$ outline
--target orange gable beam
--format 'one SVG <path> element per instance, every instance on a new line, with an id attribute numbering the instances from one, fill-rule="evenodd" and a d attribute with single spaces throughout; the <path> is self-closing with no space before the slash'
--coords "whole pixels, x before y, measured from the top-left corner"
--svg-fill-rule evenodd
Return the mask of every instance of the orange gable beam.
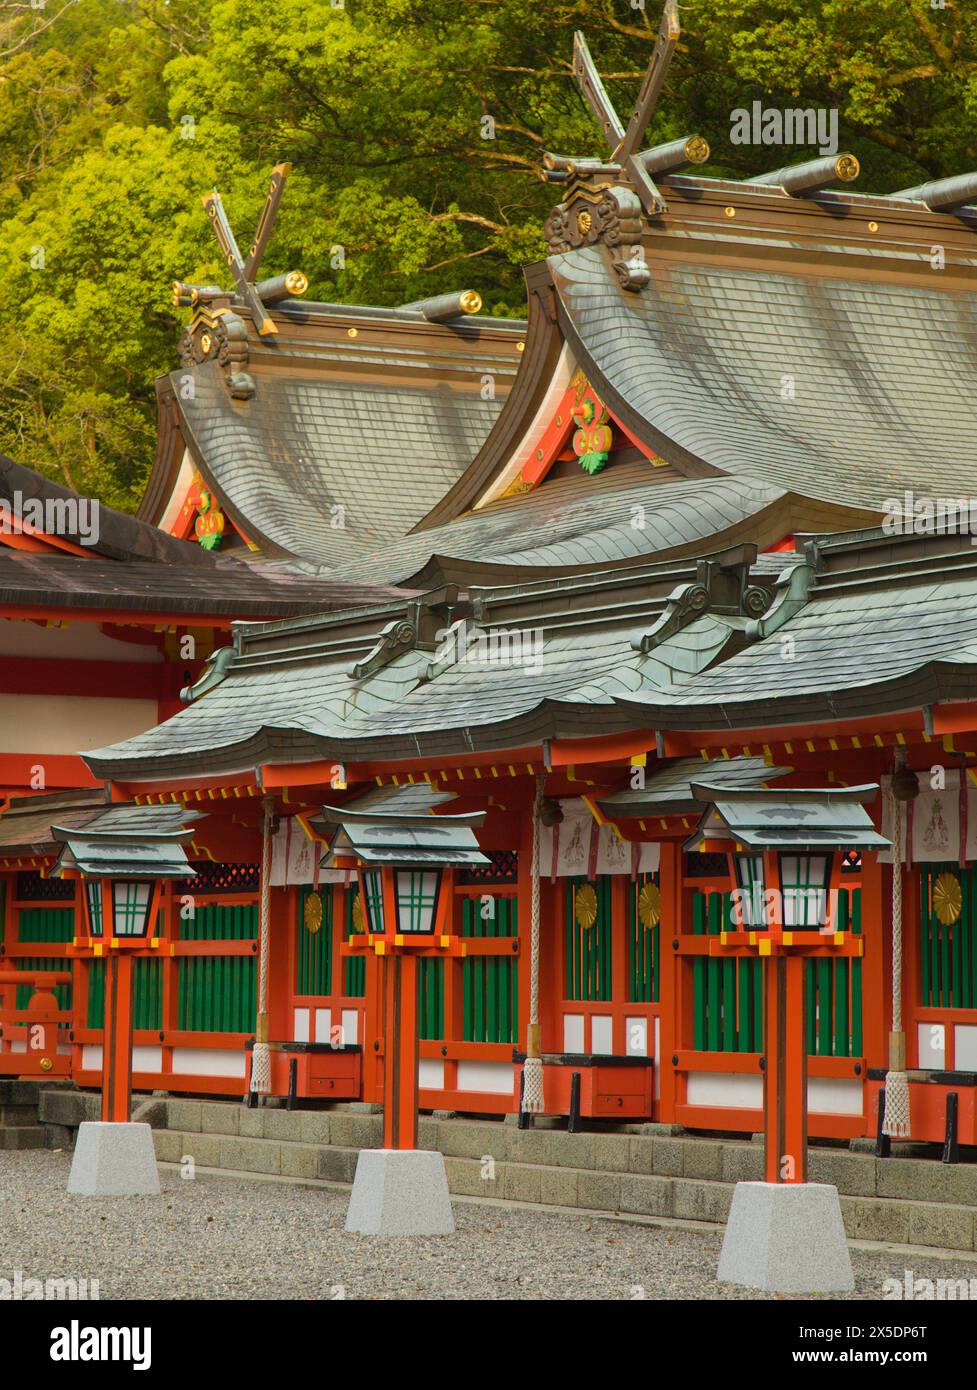
<path id="1" fill-rule="evenodd" d="M 565 447 L 572 431 L 575 427 L 572 413 L 577 397 L 576 391 L 571 385 L 561 398 L 554 415 L 530 457 L 523 466 L 520 474 L 522 481 L 531 488 L 537 486 L 545 477 Z"/>

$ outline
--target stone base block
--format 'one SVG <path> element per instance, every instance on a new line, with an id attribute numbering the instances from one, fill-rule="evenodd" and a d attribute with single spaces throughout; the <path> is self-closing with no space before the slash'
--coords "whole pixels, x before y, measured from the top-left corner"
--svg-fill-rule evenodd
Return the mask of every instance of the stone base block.
<path id="1" fill-rule="evenodd" d="M 454 1226 L 443 1156 L 438 1151 L 365 1149 L 359 1153 L 345 1228 L 347 1232 L 387 1236 L 452 1234 Z"/>
<path id="2" fill-rule="evenodd" d="M 738 1182 L 735 1187 L 717 1272 L 718 1280 L 771 1292 L 790 1294 L 850 1291 L 855 1286 L 843 1224 L 837 1188 L 826 1184 L 776 1184 L 764 1182 Z"/>
<path id="3" fill-rule="evenodd" d="M 94 1196 L 159 1195 L 160 1187 L 151 1126 L 143 1123 L 113 1123 L 97 1121 L 80 1123 L 68 1183 L 68 1192 L 75 1195 Z"/>

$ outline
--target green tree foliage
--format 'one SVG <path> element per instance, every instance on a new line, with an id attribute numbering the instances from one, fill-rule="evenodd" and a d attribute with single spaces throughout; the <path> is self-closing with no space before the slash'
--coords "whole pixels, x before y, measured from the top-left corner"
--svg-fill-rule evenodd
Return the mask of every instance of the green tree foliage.
<path id="1" fill-rule="evenodd" d="M 137 505 L 151 460 L 155 433 L 153 380 L 175 364 L 175 342 L 184 315 L 170 304 L 172 280 L 225 280 L 200 197 L 216 184 L 242 241 L 249 239 L 272 163 L 288 159 L 295 165 L 264 271 L 306 270 L 312 298 L 393 305 L 453 288 L 476 287 L 492 314 L 523 312 L 522 265 L 543 254 L 542 224 L 558 193 L 543 178 L 543 152 L 602 154 L 602 139 L 576 94 L 570 71 L 573 30 L 584 29 L 613 99 L 625 117 L 660 21 L 658 0 L 441 0 L 26 0 L 0 8 L 0 451 L 123 508 Z M 650 138 L 702 133 L 714 149 L 708 172 L 743 177 L 801 157 L 801 152 L 730 144 L 730 112 L 759 99 L 766 106 L 828 105 L 840 112 L 841 144 L 860 156 L 863 189 L 882 192 L 968 168 L 977 139 L 977 6 L 955 0 L 690 0 L 682 6 L 683 37 Z"/>

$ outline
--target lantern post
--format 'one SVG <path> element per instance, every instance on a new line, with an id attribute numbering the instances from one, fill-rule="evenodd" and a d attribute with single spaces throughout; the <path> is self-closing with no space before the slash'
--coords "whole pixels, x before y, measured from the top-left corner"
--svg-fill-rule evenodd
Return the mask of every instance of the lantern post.
<path id="1" fill-rule="evenodd" d="M 883 850 L 890 842 L 876 832 L 864 805 L 878 796 L 878 786 L 819 789 L 748 789 L 693 785 L 693 795 L 710 805 L 686 849 L 725 850 L 730 859 L 734 928 L 709 941 L 709 956 L 763 961 L 763 1053 L 764 1181 L 737 1183 L 719 1262 L 718 1279 L 773 1292 L 787 1293 L 843 1291 L 854 1286 L 836 1187 L 808 1182 L 807 1153 L 808 1080 L 805 972 L 810 959 L 861 956 L 863 939 L 837 929 L 831 906 L 832 865 L 836 850 Z"/>
<path id="2" fill-rule="evenodd" d="M 82 880 L 84 912 L 80 933 L 73 939 L 71 955 L 105 962 L 101 1120 L 80 1124 L 67 1190 L 78 1195 L 119 1195 L 154 1194 L 160 1191 L 151 1128 L 131 1121 L 133 1033 L 133 960 L 159 953 L 162 939 L 155 932 L 164 879 L 194 877 L 182 844 L 193 834 L 183 823 L 200 817 L 180 807 L 155 808 L 116 805 L 79 828 L 52 826 L 52 837 L 63 845 L 53 875 Z"/>
<path id="3" fill-rule="evenodd" d="M 479 849 L 474 830 L 482 824 L 485 812 L 445 815 L 360 812 L 324 806 L 321 818 L 312 822 L 331 839 L 329 862 L 334 866 L 357 869 L 367 931 L 340 949 L 347 955 L 372 952 L 383 961 L 384 1017 L 383 1056 L 384 1100 L 383 1148 L 360 1151 L 345 1230 L 378 1235 L 449 1234 L 454 1228 L 442 1153 L 418 1148 L 419 1048 L 419 960 L 465 955 L 465 942 L 452 932 L 451 874 L 454 867 L 489 862 Z"/>

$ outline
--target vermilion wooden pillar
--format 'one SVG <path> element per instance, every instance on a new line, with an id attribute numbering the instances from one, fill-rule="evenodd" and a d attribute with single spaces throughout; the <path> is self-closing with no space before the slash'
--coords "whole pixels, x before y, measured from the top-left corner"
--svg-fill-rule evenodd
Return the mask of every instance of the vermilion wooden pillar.
<path id="1" fill-rule="evenodd" d="M 797 955 L 771 954 L 773 946 L 782 943 L 784 934 L 779 854 L 765 850 L 763 857 L 765 898 L 765 911 L 769 911 L 768 938 L 760 943 L 761 954 L 768 954 L 763 966 L 764 1014 L 764 1180 L 774 1183 L 807 1181 L 807 1067 L 803 959 Z"/>
<path id="2" fill-rule="evenodd" d="M 386 968 L 384 1087 L 384 1149 L 417 1149 L 417 1135 L 419 1052 L 418 959 L 410 952 L 396 952 L 388 958 Z"/>
<path id="3" fill-rule="evenodd" d="M 764 964 L 764 987 L 763 1014 L 765 1067 L 763 1075 L 764 1124 L 764 1180 L 773 1183 L 807 1182 L 807 1057 L 804 978 L 805 957 L 797 954 L 769 955 Z"/>
<path id="4" fill-rule="evenodd" d="M 103 1122 L 120 1123 L 128 1122 L 131 1116 L 133 1030 L 133 956 L 125 951 L 110 951 L 106 957 L 105 972 L 105 998 L 103 1040 L 103 1075 L 101 1117 Z"/>
<path id="5" fill-rule="evenodd" d="M 672 1061 L 679 1049 L 691 1045 L 691 1002 L 683 996 L 683 958 L 673 946 L 684 932 L 683 850 L 680 841 L 663 841 L 661 845 L 659 875 L 660 893 L 659 963 L 661 977 L 659 984 L 659 1054 L 654 1060 L 659 1072 L 659 1096 L 656 1118 L 666 1122 L 675 1122 L 677 1105 L 685 1098 L 679 1095 L 680 1076 Z M 649 1037 L 649 1053 L 653 1046 L 653 1039 Z M 687 1026 L 683 1027 L 684 1015 L 688 1015 Z"/>
<path id="6" fill-rule="evenodd" d="M 395 948 L 386 957 L 384 976 L 384 1129 L 383 1148 L 416 1150 L 419 1091 L 419 974 L 417 957 L 412 951 Z M 386 933 L 397 941 L 397 908 L 394 869 L 385 867 L 381 871 L 383 878 L 383 913 Z"/>

